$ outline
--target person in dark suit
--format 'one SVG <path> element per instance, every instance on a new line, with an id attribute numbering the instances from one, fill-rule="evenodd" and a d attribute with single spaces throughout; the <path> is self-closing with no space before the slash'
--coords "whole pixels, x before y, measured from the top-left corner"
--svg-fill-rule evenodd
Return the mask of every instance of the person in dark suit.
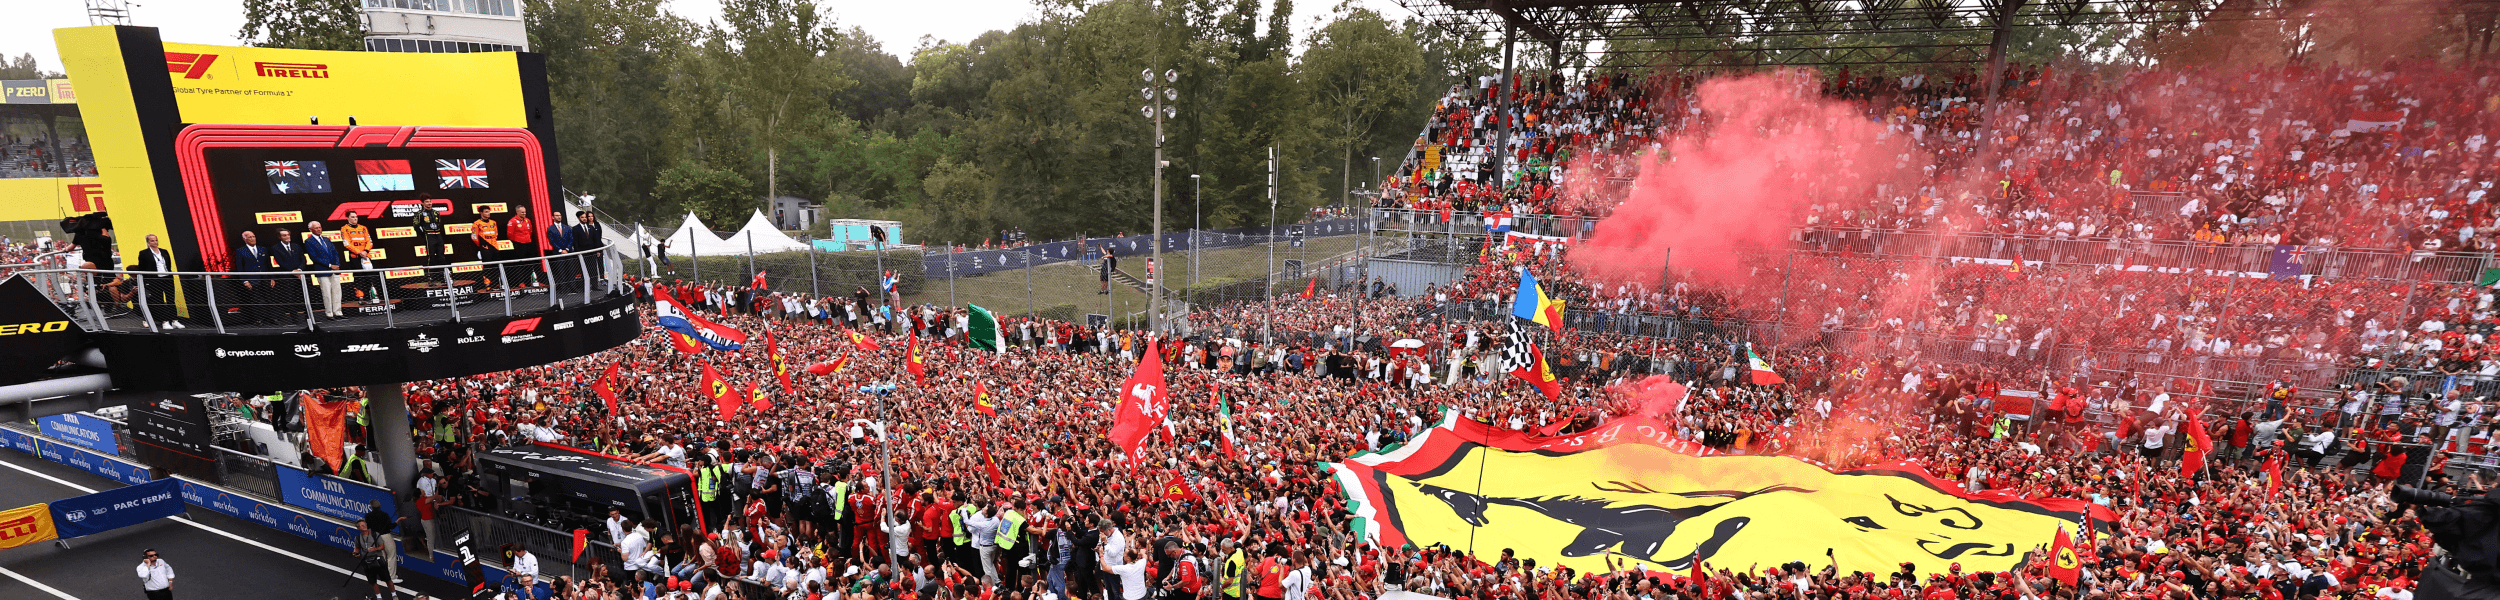
<path id="1" fill-rule="evenodd" d="M 576 214 L 577 222 L 572 235 L 574 248 L 581 250 L 592 250 L 605 246 L 603 228 L 595 220 L 591 212 L 586 210 Z M 605 252 L 586 257 L 586 280 L 594 282 L 603 278 Z"/>
<path id="2" fill-rule="evenodd" d="M 286 322 L 290 322 L 300 317 L 304 311 L 307 290 L 304 286 L 303 275 L 296 274 L 304 271 L 308 262 L 305 246 L 295 241 L 291 231 L 279 228 L 276 232 L 277 242 L 267 248 L 273 265 L 270 271 L 289 274 L 272 280 L 269 302 L 274 314 Z"/>
<path id="3" fill-rule="evenodd" d="M 545 255 L 552 257 L 573 251 L 575 241 L 573 228 L 563 222 L 563 216 L 559 213 L 551 216 L 540 240 Z M 551 287 L 559 291 L 570 286 L 570 282 L 575 278 L 579 261 L 577 257 L 549 258 L 552 280 Z"/>
<path id="4" fill-rule="evenodd" d="M 264 276 L 240 275 L 228 280 L 227 293 L 223 294 L 216 308 L 220 310 L 229 306 L 241 308 L 237 314 L 240 324 L 257 324 L 265 319 L 264 313 L 260 308 L 264 306 L 270 283 Z M 272 269 L 271 259 L 267 250 L 259 244 L 255 233 L 247 230 L 240 234 L 241 243 L 231 253 L 232 262 L 231 273 L 265 273 Z"/>
<path id="5" fill-rule="evenodd" d="M 143 292 L 146 309 L 141 315 L 152 321 L 151 326 L 159 330 L 185 328 L 171 302 L 175 294 L 176 278 L 168 273 L 174 270 L 169 254 L 161 248 L 158 235 L 148 234 L 145 238 L 146 247 L 126 270 L 137 275 Z"/>

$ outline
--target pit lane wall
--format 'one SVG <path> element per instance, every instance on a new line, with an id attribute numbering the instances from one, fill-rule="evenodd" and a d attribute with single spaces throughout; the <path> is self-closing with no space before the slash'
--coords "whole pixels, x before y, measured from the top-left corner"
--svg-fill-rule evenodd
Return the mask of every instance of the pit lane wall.
<path id="1" fill-rule="evenodd" d="M 339 549 L 343 567 L 356 536 L 355 523 L 327 516 L 315 511 L 261 500 L 245 494 L 178 476 L 181 497 L 188 505 L 231 516 Z M 94 474 L 127 485 L 150 482 L 148 467 L 86 449 L 79 445 L 12 428 L 0 427 L 0 446 Z M 402 572 L 422 574 L 456 584 L 466 584 L 458 556 L 450 552 L 410 553 L 403 543 L 400 558 Z M 487 581 L 500 581 L 505 575 L 503 570 L 482 562 Z"/>

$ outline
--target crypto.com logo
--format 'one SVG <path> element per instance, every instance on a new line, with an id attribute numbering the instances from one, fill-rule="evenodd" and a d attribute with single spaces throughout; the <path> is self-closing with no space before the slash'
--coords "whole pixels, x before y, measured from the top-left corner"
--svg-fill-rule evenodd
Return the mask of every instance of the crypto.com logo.
<path id="1" fill-rule="evenodd" d="M 165 52 L 168 73 L 181 73 L 184 79 L 200 79 L 206 76 L 208 70 L 219 56 L 215 54 L 204 54 Z"/>

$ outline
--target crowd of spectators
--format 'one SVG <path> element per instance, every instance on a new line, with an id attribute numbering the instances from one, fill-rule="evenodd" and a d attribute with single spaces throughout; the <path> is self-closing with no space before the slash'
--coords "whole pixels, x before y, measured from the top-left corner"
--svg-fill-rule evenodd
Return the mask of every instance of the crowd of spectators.
<path id="1" fill-rule="evenodd" d="M 2382 521 L 2384 483 L 2401 474 L 2406 439 L 2436 434 L 2477 441 L 2491 421 L 2484 406 L 2411 408 L 2349 420 L 2298 401 L 2242 406 L 2205 395 L 2191 382 L 2127 371 L 1989 367 L 1902 354 L 1859 354 L 1812 344 L 1758 347 L 1788 382 L 1757 386 L 1748 377 L 1739 336 L 1659 338 L 1589 330 L 1545 337 L 1545 354 L 1567 386 L 1557 402 L 1512 379 L 1502 359 L 1508 328 L 1468 316 L 1432 295 L 1404 299 L 1362 292 L 1213 307 L 1192 316 L 1202 329 L 1184 340 L 1012 317 L 1004 325 L 1009 350 L 995 354 L 967 348 L 961 311 L 922 306 L 895 312 L 835 310 L 679 288 L 697 309 L 758 339 L 770 327 L 796 375 L 785 393 L 761 347 L 683 355 L 657 329 L 619 349 L 540 368 L 410 385 L 409 396 L 437 501 L 492 512 L 498 500 L 477 490 L 472 448 L 544 441 L 699 470 L 727 464 L 727 521 L 670 530 L 621 514 L 606 536 L 622 552 L 555 584 L 567 598 L 907 598 L 1216 598 L 1234 580 L 1259 598 L 1362 600 L 1397 590 L 1463 599 L 1906 598 L 2407 597 L 2429 543 L 2411 521 Z M 1552 436 L 1636 413 L 1676 422 L 1679 436 L 1730 453 L 1797 455 L 1838 469 L 1905 459 L 1967 489 L 2083 499 L 2112 511 L 2113 525 L 2090 541 L 2083 585 L 2054 584 L 2039 561 L 2011 573 L 1851 573 L 1731 564 L 1704 578 L 1654 572 L 1577 573 L 1444 548 L 1378 548 L 1357 535 L 1336 482 L 1313 465 L 1399 444 L 1447 410 L 1505 428 Z M 1145 352 L 1163 352 L 1174 403 L 1170 427 L 1147 442 L 1144 466 L 1133 472 L 1106 437 L 1119 384 Z M 696 388 L 705 364 L 764 400 L 725 420 Z M 2037 422 L 2016 422 L 1991 395 L 2056 378 L 2059 388 Z M 2180 472 L 2184 427 L 2201 421 L 2225 448 L 2203 474 Z M 1625 391 L 1649 376 L 1691 384 L 1692 398 L 1669 410 Z M 626 375 L 614 414 L 589 388 L 610 364 Z M 926 379 L 908 374 L 904 356 L 915 342 L 928 358 Z M 1240 456 L 1226 453 L 1218 407 L 1230 412 Z M 2269 491 L 2265 464 L 2288 461 L 2279 491 Z M 798 374 L 797 364 L 843 362 L 831 375 Z M 1197 498 L 1167 499 L 1170 481 L 1185 481 Z M 981 391 L 998 407 L 994 418 L 974 408 Z M 891 448 L 889 483 L 879 451 Z M 843 488 L 841 513 L 826 495 Z M 886 570 L 893 555 L 908 572 Z"/>
<path id="2" fill-rule="evenodd" d="M 18 178 L 92 176 L 96 174 L 92 151 L 81 137 L 64 139 L 56 146 L 51 139 L 38 137 L 0 136 L 0 158 L 0 178 Z"/>

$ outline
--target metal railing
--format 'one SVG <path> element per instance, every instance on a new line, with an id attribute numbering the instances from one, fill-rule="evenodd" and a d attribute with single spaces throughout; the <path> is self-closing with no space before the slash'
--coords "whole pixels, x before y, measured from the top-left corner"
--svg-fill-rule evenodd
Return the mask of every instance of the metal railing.
<path id="1" fill-rule="evenodd" d="M 608 293 L 625 291 L 619 270 L 608 263 L 610 246 L 594 249 L 527 258 L 397 268 L 239 272 L 101 270 L 65 268 L 30 269 L 18 272 L 85 328 L 103 331 L 143 330 L 162 333 L 292 331 L 320 328 L 393 327 L 455 322 L 468 318 L 512 315 L 562 307 L 567 302 L 586 303 Z"/>

